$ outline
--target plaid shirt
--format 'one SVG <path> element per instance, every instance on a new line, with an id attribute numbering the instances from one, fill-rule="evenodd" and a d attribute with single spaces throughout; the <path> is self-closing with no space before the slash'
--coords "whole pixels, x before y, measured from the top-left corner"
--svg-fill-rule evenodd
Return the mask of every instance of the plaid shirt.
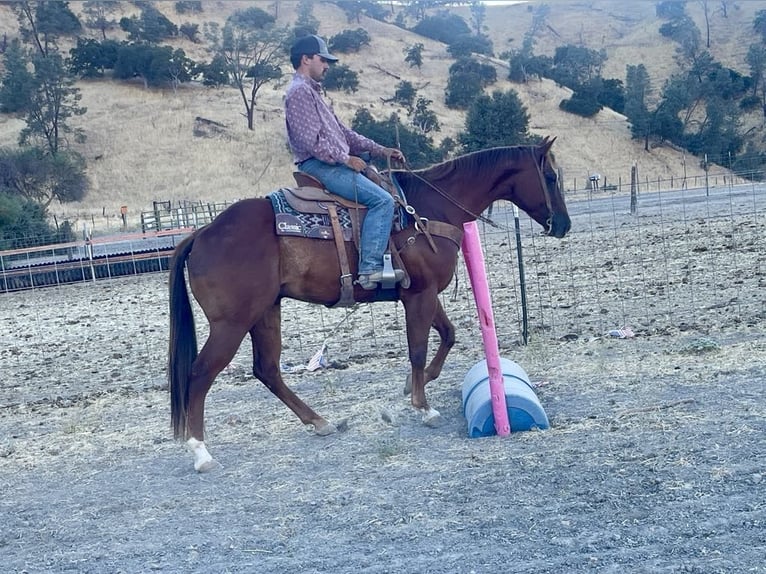
<path id="1" fill-rule="evenodd" d="M 286 94 L 285 107 L 285 117 L 288 139 L 296 165 L 310 158 L 315 158 L 329 164 L 345 164 L 350 155 L 357 155 L 363 152 L 368 152 L 375 156 L 385 156 L 384 147 L 344 126 L 321 96 L 321 84 L 308 77 L 296 72 Z"/>

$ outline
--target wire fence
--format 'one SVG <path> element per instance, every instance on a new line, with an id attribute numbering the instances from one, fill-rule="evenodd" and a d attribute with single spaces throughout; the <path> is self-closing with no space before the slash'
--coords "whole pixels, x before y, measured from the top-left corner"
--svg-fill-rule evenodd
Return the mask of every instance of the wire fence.
<path id="1" fill-rule="evenodd" d="M 582 191 L 567 194 L 573 230 L 562 240 L 541 236 L 539 226 L 521 214 L 522 263 L 526 280 L 526 309 L 522 308 L 521 284 L 512 206 L 497 204 L 491 216 L 500 228 L 479 224 L 501 349 L 521 343 L 526 314 L 530 340 L 589 338 L 603 336 L 612 330 L 629 326 L 637 335 L 652 336 L 684 331 L 711 333 L 728 329 L 763 330 L 766 315 L 766 186 L 753 184 L 640 192 L 636 213 L 631 213 L 629 195 L 610 192 Z M 333 309 L 287 300 L 283 302 L 283 358 L 287 366 L 296 366 L 327 343 L 337 356 L 361 359 L 373 352 L 399 356 L 407 352 L 404 313 L 399 303 L 382 303 L 347 309 Z M 476 340 L 480 337 L 469 279 L 461 262 L 452 284 L 441 295 L 446 312 L 456 324 L 459 340 Z M 136 297 L 166 297 L 164 288 L 153 295 L 144 288 L 145 280 L 136 281 Z M 7 252 L 0 252 L 0 294 L 6 284 Z M 88 276 L 83 279 L 83 298 L 89 285 L 100 285 L 111 276 L 106 274 L 102 277 Z M 144 251 L 134 248 L 122 257 L 139 261 Z M 153 258 L 170 256 L 170 246 L 163 252 L 154 247 Z M 200 314 L 197 327 L 203 332 L 207 325 Z M 148 303 L 166 309 L 166 300 Z M 155 272 L 168 268 L 159 264 Z M 176 234 L 173 243 L 184 235 Z"/>
<path id="2" fill-rule="evenodd" d="M 220 201 L 214 202 L 181 200 L 177 201 L 153 201 L 150 209 L 137 210 L 133 205 L 122 205 L 117 209 L 106 206 L 94 207 L 92 211 L 73 213 L 62 208 L 61 212 L 51 211 L 57 224 L 67 221 L 75 232 L 82 234 L 110 234 L 122 232 L 138 232 L 145 233 L 182 227 L 201 226 L 208 222 L 234 201 Z M 634 166 L 634 170 L 629 170 L 625 173 L 592 172 L 576 176 L 559 174 L 566 193 L 581 197 L 583 193 L 629 193 L 633 185 L 639 193 L 701 188 L 714 188 L 743 185 L 763 177 L 762 168 L 736 174 L 714 166 L 707 171 L 690 167 L 687 174 L 682 173 L 663 177 L 650 177 L 642 174 L 639 166 Z M 0 250 L 9 248 L 0 241 Z M 291 185 L 290 181 L 286 179 L 284 185 Z"/>

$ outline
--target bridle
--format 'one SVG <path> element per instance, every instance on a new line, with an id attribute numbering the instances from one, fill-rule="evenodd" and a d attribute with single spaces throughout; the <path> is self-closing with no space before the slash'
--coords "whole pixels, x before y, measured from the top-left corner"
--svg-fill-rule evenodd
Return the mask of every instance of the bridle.
<path id="1" fill-rule="evenodd" d="M 495 228 L 509 230 L 491 219 L 483 215 L 474 213 L 463 205 L 457 200 L 432 183 L 421 176 L 411 168 L 405 160 L 404 165 L 405 171 L 425 184 L 462 211 L 474 219 L 481 221 Z M 550 234 L 552 227 L 553 214 L 552 201 L 544 176 L 544 164 L 546 156 L 541 157 L 539 164 L 535 159 L 533 148 L 528 148 L 528 151 L 536 168 L 542 189 L 546 206 L 549 216 L 546 221 L 547 228 L 548 230 L 546 234 Z M 392 173 L 391 159 L 389 155 L 388 160 L 388 172 Z"/>
<path id="2" fill-rule="evenodd" d="M 547 210 L 549 215 L 546 221 L 546 223 L 548 230 L 548 235 L 552 231 L 553 215 L 552 200 L 545 180 L 544 171 L 544 165 L 547 154 L 542 156 L 538 164 L 535 160 L 534 153 L 530 147 L 528 150 L 536 167 L 541 186 L 543 190 L 543 193 Z M 556 185 L 559 186 L 558 175 Z"/>

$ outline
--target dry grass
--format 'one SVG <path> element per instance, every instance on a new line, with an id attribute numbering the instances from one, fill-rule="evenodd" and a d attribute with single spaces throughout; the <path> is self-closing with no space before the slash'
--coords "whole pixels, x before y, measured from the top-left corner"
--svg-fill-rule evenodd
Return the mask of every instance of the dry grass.
<path id="1" fill-rule="evenodd" d="M 281 99 L 290 74 L 278 85 L 264 87 L 258 101 L 255 130 L 247 131 L 239 92 L 232 89 L 206 89 L 194 84 L 177 90 L 146 90 L 139 84 L 105 81 L 79 83 L 88 113 L 79 120 L 89 139 L 80 149 L 88 160 L 93 189 L 81 203 L 52 206 L 52 214 L 91 226 L 115 228 L 120 206 L 127 205 L 130 226 L 136 225 L 140 211 L 150 209 L 152 201 L 223 201 L 264 194 L 291 181 L 292 162 L 286 146 Z M 685 161 L 688 175 L 699 173 L 698 162 L 666 147 L 644 152 L 641 143 L 631 140 L 625 117 L 605 109 L 590 120 L 559 111 L 558 104 L 569 92 L 547 80 L 520 85 L 502 79 L 490 89 L 515 89 L 530 112 L 532 133 L 558 136 L 555 149 L 568 186 L 581 185 L 589 173 L 599 172 L 612 182 L 629 180 L 631 165 L 638 164 L 641 178 L 655 179 L 682 175 Z M 380 22 L 364 18 L 361 23 L 372 36 L 371 46 L 358 55 L 344 55 L 342 61 L 359 73 L 360 87 L 356 94 L 332 93 L 331 98 L 339 116 L 349 123 L 358 107 L 368 106 L 379 119 L 401 109 L 383 103 L 381 99 L 393 95 L 398 79 L 374 68 L 373 64 L 421 87 L 419 94 L 429 98 L 443 128 L 435 139 L 456 135 L 463 127 L 463 114 L 444 107 L 443 96 L 451 60 L 443 45 Z M 623 77 L 626 63 L 646 63 L 656 90 L 676 67 L 673 57 L 675 46 L 660 37 L 653 3 L 596 1 L 587 3 L 563 2 L 552 5 L 547 27 L 537 41 L 537 52 L 552 53 L 556 45 L 584 42 L 589 48 L 606 49 L 609 57 L 604 72 L 605 77 Z M 757 8 L 753 3 L 744 3 L 725 20 L 717 15 L 713 20 L 714 56 L 744 72 L 744 48 L 751 40 L 748 26 Z M 519 46 L 531 21 L 531 10 L 525 5 L 487 8 L 487 25 L 497 53 Z M 320 22 L 320 33 L 327 37 L 357 25 L 333 5 L 317 1 L 313 13 Z M 205 12 L 201 16 L 173 14 L 170 2 L 162 8 L 177 23 L 219 20 L 250 2 L 204 2 Z M 193 136 L 194 122 L 197 115 L 228 125 L 228 136 L 213 140 Z M 0 117 L 0 145 L 13 145 L 23 123 L 5 116 Z M 403 50 L 417 41 L 425 45 L 423 69 L 409 68 L 404 62 Z M 296 2 L 281 0 L 280 24 L 294 23 Z M 194 59 L 207 59 L 203 46 L 175 40 Z M 703 30 L 701 7 L 691 2 L 687 8 Z M 2 7 L 3 30 L 13 31 L 15 22 Z M 125 2 L 125 15 L 135 8 Z M 506 76 L 500 60 L 499 78 Z M 467 8 L 454 8 L 467 17 Z"/>

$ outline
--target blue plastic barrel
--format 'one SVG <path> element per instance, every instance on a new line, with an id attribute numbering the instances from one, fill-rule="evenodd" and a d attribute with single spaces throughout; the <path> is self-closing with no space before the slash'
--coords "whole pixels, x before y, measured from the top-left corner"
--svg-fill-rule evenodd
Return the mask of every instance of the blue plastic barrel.
<path id="1" fill-rule="evenodd" d="M 516 362 L 500 357 L 500 365 L 503 375 L 507 413 L 512 433 L 534 428 L 543 429 L 549 428 L 549 421 L 545 412 L 534 391 L 527 374 Z M 482 360 L 473 366 L 465 376 L 462 386 L 462 395 L 463 413 L 468 424 L 468 436 L 473 438 L 496 435 L 492 408 L 488 369 L 486 360 Z"/>

